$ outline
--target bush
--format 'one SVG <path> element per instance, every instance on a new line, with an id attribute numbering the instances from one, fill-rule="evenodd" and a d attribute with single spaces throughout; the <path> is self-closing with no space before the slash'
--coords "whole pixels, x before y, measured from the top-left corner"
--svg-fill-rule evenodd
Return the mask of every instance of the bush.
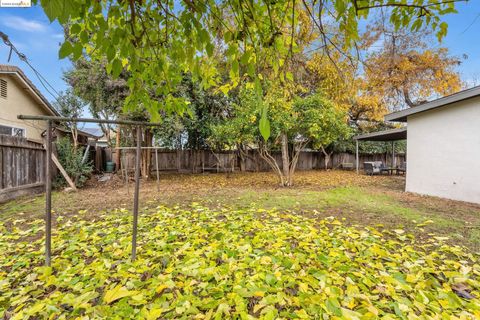
<path id="1" fill-rule="evenodd" d="M 57 148 L 58 155 L 58 159 L 61 164 L 65 170 L 72 180 L 76 181 L 76 187 L 82 187 L 88 178 L 91 173 L 93 169 L 91 162 L 87 161 L 84 163 L 82 163 L 84 152 L 84 148 L 80 147 L 79 146 L 76 150 L 68 137 L 64 137 L 57 140 L 56 144 Z M 54 183 L 55 187 L 62 187 L 67 185 L 66 181 L 60 173 L 56 178 Z"/>

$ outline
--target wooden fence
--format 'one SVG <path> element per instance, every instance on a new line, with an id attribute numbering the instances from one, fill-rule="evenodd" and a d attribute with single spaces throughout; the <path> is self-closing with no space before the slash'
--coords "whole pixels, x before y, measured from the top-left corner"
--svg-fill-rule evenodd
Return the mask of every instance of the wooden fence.
<path id="1" fill-rule="evenodd" d="M 24 195 L 39 193 L 44 190 L 45 174 L 45 163 L 46 157 L 44 148 L 41 144 L 29 141 L 23 138 L 0 135 L 0 203 Z M 257 152 L 251 151 L 242 163 L 238 153 L 231 151 L 225 151 L 217 153 L 204 150 L 158 150 L 158 161 L 159 171 L 194 172 L 215 172 L 238 171 L 242 168 L 246 171 L 267 171 L 271 169 Z M 325 158 L 322 152 L 306 151 L 301 153 L 298 161 L 297 170 L 325 169 Z M 355 155 L 347 153 L 339 153 L 331 155 L 328 168 L 341 168 L 342 164 L 349 163 L 355 167 Z M 361 154 L 359 160 L 361 169 L 365 161 L 382 161 L 391 167 L 391 154 Z M 135 150 L 124 150 L 123 164 L 133 172 Z M 404 154 L 396 154 L 395 165 L 402 165 L 405 160 Z M 281 167 L 281 156 L 280 152 L 274 152 L 273 155 Z M 155 171 L 155 152 L 152 151 L 151 169 Z"/>
<path id="2" fill-rule="evenodd" d="M 46 157 L 44 148 L 41 144 L 29 141 L 24 138 L 0 135 L 0 203 L 17 197 L 23 195 L 38 193 L 43 191 L 45 179 L 45 163 Z"/>
<path id="3" fill-rule="evenodd" d="M 243 167 L 245 171 L 267 171 L 271 169 L 266 162 L 261 158 L 257 152 L 249 152 L 248 157 L 246 157 L 243 165 L 241 165 L 241 160 L 238 154 L 233 151 L 225 151 L 217 153 L 205 150 L 158 150 L 158 163 L 159 171 L 195 172 L 214 172 L 239 171 Z M 300 154 L 297 166 L 297 170 L 302 170 L 325 169 L 325 157 L 322 152 L 312 151 L 305 151 Z M 328 166 L 329 169 L 336 168 L 341 168 L 343 164 L 349 163 L 355 168 L 355 155 L 347 153 L 338 153 L 331 156 Z M 391 154 L 360 154 L 359 159 L 360 169 L 363 169 L 363 163 L 369 161 L 381 161 L 392 167 L 392 159 Z M 135 150 L 122 150 L 123 164 L 131 171 L 133 170 L 135 161 Z M 396 154 L 395 159 L 395 166 L 401 166 L 405 161 L 405 154 Z M 281 167 L 282 162 L 280 152 L 273 152 L 273 156 Z M 155 160 L 155 152 L 152 150 L 151 169 L 155 170 L 156 165 Z"/>

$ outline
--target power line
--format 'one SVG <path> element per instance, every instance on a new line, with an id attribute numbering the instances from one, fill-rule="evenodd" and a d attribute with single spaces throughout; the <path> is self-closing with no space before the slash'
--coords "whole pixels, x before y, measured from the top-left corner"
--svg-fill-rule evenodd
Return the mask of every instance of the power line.
<path id="1" fill-rule="evenodd" d="M 467 32 L 475 23 L 480 16 L 480 12 L 479 14 L 477 14 L 473 21 L 468 25 L 464 31 L 460 33 L 461 35 Z"/>
<path id="2" fill-rule="evenodd" d="M 0 37 L 3 41 L 5 45 L 9 47 L 10 49 L 7 61 L 10 62 L 12 53 L 16 54 L 20 60 L 27 64 L 32 70 L 40 83 L 49 94 L 60 104 L 62 104 L 59 99 L 60 94 L 48 81 L 31 63 L 25 54 L 21 53 L 9 39 L 8 35 L 0 31 Z"/>

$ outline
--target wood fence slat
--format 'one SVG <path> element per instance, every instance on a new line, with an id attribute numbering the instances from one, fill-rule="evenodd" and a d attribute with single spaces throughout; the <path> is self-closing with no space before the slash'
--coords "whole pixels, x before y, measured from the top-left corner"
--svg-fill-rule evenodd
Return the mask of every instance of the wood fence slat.
<path id="1" fill-rule="evenodd" d="M 17 194 L 22 195 L 29 194 L 29 192 L 38 192 L 39 188 L 45 181 L 43 168 L 45 159 L 44 154 L 45 152 L 41 144 L 29 141 L 25 138 L 0 135 L 0 193 L 12 195 L 8 199 L 14 198 Z"/>
<path id="2" fill-rule="evenodd" d="M 166 150 L 158 149 L 158 165 L 159 171 L 170 172 L 174 171 L 191 172 L 217 171 L 217 164 L 220 171 L 240 170 L 240 158 L 237 152 L 233 151 L 226 151 L 214 153 L 208 150 Z M 321 151 L 305 151 L 300 154 L 297 166 L 297 170 L 304 170 L 325 169 L 325 157 Z M 246 171 L 269 171 L 271 167 L 254 151 L 250 151 L 246 158 L 244 167 Z M 355 164 L 355 155 L 347 153 L 331 154 L 328 169 L 337 169 L 341 168 L 343 163 Z M 391 155 L 379 154 L 361 154 L 359 158 L 360 168 L 363 169 L 363 163 L 369 161 L 382 161 L 390 166 L 391 159 Z M 134 169 L 134 152 L 131 150 L 123 150 L 125 157 L 128 160 L 126 166 L 131 173 Z M 402 154 L 396 154 L 396 165 L 401 166 L 405 161 L 405 156 Z M 277 161 L 281 167 L 281 156 L 280 152 L 273 152 L 272 155 Z M 151 161 L 152 165 L 151 170 L 155 172 L 155 163 L 154 152 L 152 152 L 152 157 Z"/>

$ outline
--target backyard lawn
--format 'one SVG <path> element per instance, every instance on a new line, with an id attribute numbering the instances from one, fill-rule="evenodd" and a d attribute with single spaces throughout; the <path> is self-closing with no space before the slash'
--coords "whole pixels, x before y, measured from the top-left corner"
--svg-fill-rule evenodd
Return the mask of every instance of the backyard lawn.
<path id="1" fill-rule="evenodd" d="M 480 252 L 480 205 L 452 201 L 439 198 L 411 194 L 403 192 L 405 179 L 401 176 L 380 176 L 370 177 L 346 171 L 300 171 L 296 173 L 295 186 L 290 188 L 281 188 L 276 186 L 276 177 L 271 173 L 197 174 L 170 174 L 161 176 L 159 192 L 155 181 L 141 181 L 140 204 L 143 208 L 154 208 L 159 205 L 184 207 L 196 202 L 213 209 L 226 207 L 240 209 L 248 208 L 271 209 L 320 218 L 333 216 L 349 225 L 386 227 L 392 229 L 399 227 L 410 231 L 423 239 L 429 238 L 431 233 L 449 238 L 452 244 L 459 244 L 469 247 L 472 252 Z M 78 215 L 85 219 L 89 219 L 107 210 L 122 208 L 131 210 L 133 195 L 133 180 L 126 187 L 122 180 L 118 178 L 104 183 L 90 183 L 88 187 L 76 193 L 55 192 L 53 196 L 53 208 L 59 216 L 67 216 Z M 1 219 L 8 218 L 7 224 L 17 220 L 17 226 L 22 224 L 22 220 L 29 220 L 43 218 L 44 210 L 44 196 L 22 199 L 0 205 Z"/>
<path id="2" fill-rule="evenodd" d="M 310 171 L 297 173 L 295 188 L 276 188 L 274 175 L 267 173 L 184 175 L 162 175 L 158 192 L 155 181 L 142 182 L 138 258 L 134 263 L 129 260 L 130 249 L 132 184 L 128 188 L 119 180 L 91 183 L 87 188 L 76 193 L 56 192 L 53 199 L 55 213 L 52 268 L 43 267 L 43 197 L 22 199 L 1 205 L 0 250 L 5 253 L 0 258 L 0 318 L 13 319 L 119 318 L 166 319 L 280 318 L 357 319 L 383 318 L 415 319 L 434 318 L 480 319 L 480 206 L 403 193 L 404 178 L 396 176 L 370 177 L 342 171 Z"/>

